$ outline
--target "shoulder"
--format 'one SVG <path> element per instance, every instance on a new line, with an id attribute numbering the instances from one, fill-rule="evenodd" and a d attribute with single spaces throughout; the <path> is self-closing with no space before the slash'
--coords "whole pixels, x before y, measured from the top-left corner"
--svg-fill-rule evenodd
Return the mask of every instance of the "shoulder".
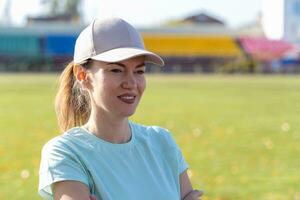
<path id="1" fill-rule="evenodd" d="M 157 137 L 165 137 L 171 133 L 166 129 L 162 127 L 154 125 L 147 125 L 139 124 L 134 122 L 130 122 L 131 125 L 134 129 L 134 131 L 138 132 L 139 135 L 145 136 L 150 137 L 148 136 Z"/>
<path id="2" fill-rule="evenodd" d="M 159 126 L 153 125 L 148 125 L 148 126 L 131 122 L 137 134 L 137 138 L 143 139 L 153 143 L 156 144 L 158 144 L 169 147 L 174 147 L 174 140 L 172 136 L 172 133 L 167 129 Z"/>
<path id="3" fill-rule="evenodd" d="M 86 139 L 86 135 L 79 127 L 75 127 L 68 130 L 62 134 L 51 139 L 45 143 L 42 149 L 42 153 L 43 155 L 50 154 L 70 154 L 78 149 L 85 150 L 83 149 L 89 148 L 90 145 L 93 145 Z"/>

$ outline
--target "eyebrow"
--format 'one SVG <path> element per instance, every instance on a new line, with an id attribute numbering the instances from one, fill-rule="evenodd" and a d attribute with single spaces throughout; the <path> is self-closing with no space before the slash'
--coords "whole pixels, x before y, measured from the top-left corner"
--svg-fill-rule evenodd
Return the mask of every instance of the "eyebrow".
<path id="1" fill-rule="evenodd" d="M 114 63 L 109 63 L 106 65 L 117 65 L 121 67 L 126 68 L 126 67 L 127 66 L 122 63 L 116 62 L 112 62 Z M 139 64 L 134 68 L 137 68 L 144 67 L 145 65 L 144 61 L 143 63 Z"/>

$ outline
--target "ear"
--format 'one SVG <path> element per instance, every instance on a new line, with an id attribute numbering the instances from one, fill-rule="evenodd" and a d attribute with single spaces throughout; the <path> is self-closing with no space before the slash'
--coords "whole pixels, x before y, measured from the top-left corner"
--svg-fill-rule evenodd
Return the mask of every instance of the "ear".
<path id="1" fill-rule="evenodd" d="M 75 64 L 73 67 L 73 73 L 76 78 L 79 82 L 81 82 L 86 79 L 86 69 L 81 65 Z"/>
<path id="2" fill-rule="evenodd" d="M 88 82 L 87 71 L 82 65 L 75 64 L 73 67 L 73 73 L 77 80 L 83 87 L 83 89 L 86 89 L 87 87 Z"/>

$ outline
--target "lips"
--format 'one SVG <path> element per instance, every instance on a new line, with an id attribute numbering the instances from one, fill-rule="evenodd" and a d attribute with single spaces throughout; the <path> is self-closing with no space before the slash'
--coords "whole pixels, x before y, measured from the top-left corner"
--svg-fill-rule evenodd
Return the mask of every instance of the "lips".
<path id="1" fill-rule="evenodd" d="M 136 95 L 128 93 L 124 94 L 123 94 L 117 97 L 123 102 L 129 104 L 133 104 L 135 101 Z"/>

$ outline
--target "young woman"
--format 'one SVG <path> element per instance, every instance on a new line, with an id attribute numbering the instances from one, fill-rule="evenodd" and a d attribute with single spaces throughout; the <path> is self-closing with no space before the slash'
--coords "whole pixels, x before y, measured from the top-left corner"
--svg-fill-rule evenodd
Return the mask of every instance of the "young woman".
<path id="1" fill-rule="evenodd" d="M 74 61 L 67 66 L 61 75 L 59 88 L 55 103 L 59 126 L 64 133 L 52 139 L 43 146 L 39 177 L 39 193 L 44 199 L 67 200 L 117 200 L 121 199 L 128 200 L 168 200 L 183 199 L 188 200 L 197 199 L 202 195 L 201 191 L 193 190 L 187 172 L 188 166 L 184 159 L 180 150 L 168 130 L 155 126 L 142 126 L 127 119 L 134 114 L 140 100 L 146 87 L 145 74 L 145 62 L 150 62 L 163 66 L 164 62 L 159 56 L 144 49 L 143 41 L 136 29 L 120 18 L 109 18 L 101 20 L 96 20 L 81 32 L 75 44 Z"/>

